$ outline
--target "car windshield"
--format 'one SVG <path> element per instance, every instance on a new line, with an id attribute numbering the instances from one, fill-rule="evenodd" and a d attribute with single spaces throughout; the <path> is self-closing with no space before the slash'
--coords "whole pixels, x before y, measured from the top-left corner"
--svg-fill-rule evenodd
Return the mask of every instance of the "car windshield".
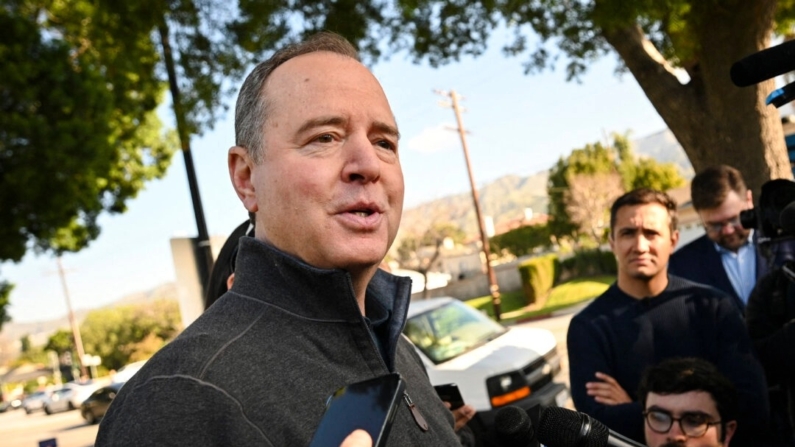
<path id="1" fill-rule="evenodd" d="M 471 307 L 458 301 L 451 301 L 450 303 L 424 313 L 414 316 L 407 321 L 404 333 L 420 350 L 436 364 L 447 361 L 475 348 L 491 340 L 504 333 L 506 329 Z"/>

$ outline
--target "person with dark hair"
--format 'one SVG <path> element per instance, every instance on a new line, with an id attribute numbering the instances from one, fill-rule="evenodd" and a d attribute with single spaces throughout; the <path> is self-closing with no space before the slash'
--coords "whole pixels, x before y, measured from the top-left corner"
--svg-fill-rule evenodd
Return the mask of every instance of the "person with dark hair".
<path id="1" fill-rule="evenodd" d="M 740 212 L 753 208 L 752 192 L 747 188 L 740 171 L 724 164 L 706 169 L 695 176 L 691 184 L 691 198 L 693 207 L 698 214 L 705 229 L 705 234 L 676 251 L 670 259 L 669 272 L 680 277 L 717 288 L 732 297 L 740 310 L 744 310 L 751 292 L 756 283 L 767 271 L 767 264 L 753 243 L 754 233 L 752 229 L 746 229 L 741 225 Z"/>
<path id="2" fill-rule="evenodd" d="M 664 361 L 646 370 L 641 380 L 638 392 L 638 397 L 646 423 L 645 428 L 645 441 L 648 447 L 724 447 L 729 445 L 737 427 L 737 391 L 732 382 L 719 372 L 713 364 L 698 358 L 672 358 Z"/>
<path id="3" fill-rule="evenodd" d="M 239 239 L 244 236 L 254 237 L 254 228 L 253 221 L 249 219 L 237 226 L 228 237 L 221 249 L 216 259 L 207 284 L 205 288 L 205 292 L 204 308 L 206 310 L 225 293 L 230 288 L 234 278 L 234 268 L 239 245 Z"/>
<path id="4" fill-rule="evenodd" d="M 611 207 L 610 245 L 617 261 L 618 272 L 616 283 L 571 319 L 567 339 L 572 399 L 577 409 L 592 416 L 615 431 L 640 442 L 644 439 L 643 407 L 628 394 L 637 389 L 643 372 L 648 367 L 670 357 L 699 357 L 714 363 L 738 388 L 743 410 L 739 418 L 741 427 L 735 438 L 735 446 L 758 445 L 756 435 L 766 427 L 768 414 L 765 379 L 761 368 L 754 356 L 751 343 L 740 314 L 731 298 L 719 290 L 667 274 L 667 262 L 678 240 L 676 203 L 665 193 L 649 189 L 636 189 L 618 198 Z"/>
<path id="5" fill-rule="evenodd" d="M 404 186 L 398 148 L 399 133 L 395 119 L 379 82 L 359 60 L 355 47 L 338 35 L 322 33 L 278 51 L 254 68 L 241 87 L 235 114 L 236 145 L 228 151 L 227 164 L 234 189 L 246 209 L 255 215 L 254 237 L 240 237 L 232 287 L 180 335 L 162 349 L 120 390 L 99 428 L 96 446 L 150 446 L 159 445 L 226 446 L 247 445 L 308 446 L 324 414 L 327 398 L 343 386 L 397 372 L 405 382 L 405 392 L 396 406 L 387 446 L 458 446 L 453 415 L 438 397 L 413 346 L 402 335 L 410 299 L 411 279 L 391 275 L 378 268 L 395 238 L 402 213 Z"/>

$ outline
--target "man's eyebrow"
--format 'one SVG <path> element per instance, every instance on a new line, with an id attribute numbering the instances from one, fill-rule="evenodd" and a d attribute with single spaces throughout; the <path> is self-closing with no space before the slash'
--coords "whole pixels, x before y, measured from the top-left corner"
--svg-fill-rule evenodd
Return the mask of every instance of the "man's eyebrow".
<path id="1" fill-rule="evenodd" d="M 378 131 L 392 136 L 396 138 L 396 139 L 400 139 L 400 134 L 397 128 L 395 126 L 382 122 L 378 121 L 373 124 L 374 129 Z"/>
<path id="2" fill-rule="evenodd" d="M 343 125 L 347 122 L 344 118 L 337 116 L 323 116 L 315 118 L 306 121 L 296 132 L 297 135 L 302 133 L 313 128 L 328 125 L 332 125 L 336 126 Z"/>

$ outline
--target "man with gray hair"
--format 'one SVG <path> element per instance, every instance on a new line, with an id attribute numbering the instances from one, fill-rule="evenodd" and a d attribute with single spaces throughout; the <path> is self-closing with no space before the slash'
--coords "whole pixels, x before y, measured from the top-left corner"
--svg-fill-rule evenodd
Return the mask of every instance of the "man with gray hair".
<path id="1" fill-rule="evenodd" d="M 410 299 L 410 280 L 377 269 L 395 238 L 402 212 L 404 185 L 398 153 L 399 131 L 379 82 L 359 61 L 355 49 L 340 36 L 324 33 L 279 51 L 252 71 L 240 91 L 236 111 L 236 145 L 228 152 L 228 166 L 233 186 L 246 209 L 255 214 L 255 237 L 241 237 L 235 268 L 235 280 L 230 290 L 177 338 L 155 355 L 119 393 L 100 427 L 96 445 L 252 445 L 307 446 L 323 415 L 327 396 L 344 385 L 396 372 L 407 382 L 390 433 L 388 446 L 458 446 L 453 417 L 437 396 L 412 345 L 401 335 Z"/>

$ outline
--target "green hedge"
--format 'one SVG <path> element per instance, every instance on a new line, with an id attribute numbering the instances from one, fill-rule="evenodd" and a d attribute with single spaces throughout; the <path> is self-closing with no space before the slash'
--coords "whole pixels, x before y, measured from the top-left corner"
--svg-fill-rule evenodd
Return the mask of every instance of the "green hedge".
<path id="1" fill-rule="evenodd" d="M 522 281 L 522 285 L 528 304 L 533 304 L 546 297 L 549 292 L 559 279 L 561 271 L 561 265 L 556 254 L 549 254 L 542 256 L 533 258 L 520 264 L 518 268 Z"/>
<path id="2" fill-rule="evenodd" d="M 560 283 L 561 278 L 567 279 L 605 275 L 614 276 L 618 273 L 615 258 L 612 252 L 595 249 L 575 252 L 573 256 L 561 261 L 555 253 L 533 258 L 520 264 L 518 268 L 521 277 L 523 290 L 528 304 L 534 304 L 547 296 L 552 288 Z"/>
<path id="3" fill-rule="evenodd" d="M 617 266 L 614 254 L 610 251 L 603 251 L 595 249 L 593 250 L 585 250 L 576 252 L 572 257 L 566 259 L 561 262 L 561 267 L 566 277 L 573 278 L 601 275 L 617 275 Z"/>

